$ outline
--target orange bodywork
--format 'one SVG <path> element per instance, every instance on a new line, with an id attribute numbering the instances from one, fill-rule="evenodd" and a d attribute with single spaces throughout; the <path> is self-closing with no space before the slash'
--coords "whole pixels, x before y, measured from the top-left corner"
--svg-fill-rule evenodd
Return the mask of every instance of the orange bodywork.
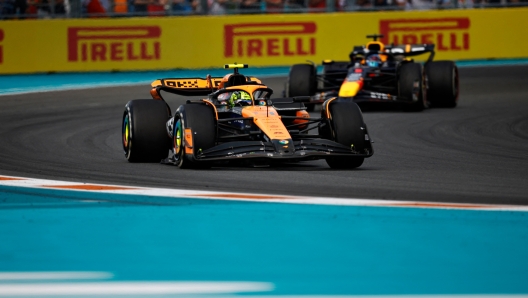
<path id="1" fill-rule="evenodd" d="M 231 75 L 233 74 L 226 74 L 221 80 L 219 86 L 218 85 L 219 89 L 224 88 L 225 83 L 228 81 L 229 77 L 233 76 Z"/>
<path id="2" fill-rule="evenodd" d="M 225 87 L 225 84 L 232 74 L 228 74 L 222 78 L 216 77 L 212 78 L 209 74 L 205 79 L 201 78 L 176 78 L 160 79 L 156 80 L 151 83 L 151 89 L 150 93 L 153 99 L 159 100 L 163 100 L 159 88 L 168 88 L 175 91 L 198 92 L 202 93 L 202 95 L 214 92 Z M 258 78 L 254 77 L 248 77 L 250 81 L 262 84 Z M 238 89 L 245 89 L 243 84 Z M 261 84 L 260 87 L 264 87 Z M 173 92 L 177 94 L 179 92 Z"/>
<path id="3" fill-rule="evenodd" d="M 219 85 L 218 83 L 218 89 L 220 89 L 224 88 L 225 84 L 233 74 L 228 74 L 221 78 Z M 251 81 L 254 81 L 258 83 L 259 84 L 261 84 L 261 82 L 258 78 L 254 77 L 249 77 L 250 82 Z M 240 87 L 239 85 L 238 87 Z"/>
<path id="4" fill-rule="evenodd" d="M 279 140 L 292 139 L 282 120 L 280 115 L 274 107 L 265 105 L 257 105 L 254 96 L 255 91 L 268 88 L 262 84 L 260 80 L 254 77 L 249 77 L 249 80 L 259 84 L 240 85 L 224 87 L 232 74 L 228 74 L 222 78 L 212 78 L 208 75 L 206 79 L 190 79 L 186 78 L 182 79 L 177 78 L 173 79 L 155 80 L 152 84 L 151 95 L 154 99 L 163 100 L 159 92 L 158 87 L 163 86 L 183 90 L 210 90 L 213 92 L 220 89 L 224 89 L 228 91 L 242 90 L 247 92 L 251 97 L 253 105 L 243 107 L 241 117 L 253 118 L 253 122 L 271 139 Z M 184 134 L 185 154 L 193 154 L 192 132 L 191 129 L 185 129 Z M 295 119 L 292 123 L 299 124 L 308 124 L 310 116 L 307 112 L 302 110 L 296 112 L 296 116 L 304 119 Z M 214 103 L 207 99 L 202 99 L 204 103 L 211 106 L 214 110 L 216 119 L 218 120 L 218 111 Z"/>
<path id="5" fill-rule="evenodd" d="M 186 128 L 184 132 L 185 144 L 185 153 L 188 154 L 193 154 L 193 144 L 192 131 L 190 128 Z"/>
<path id="6" fill-rule="evenodd" d="M 288 131 L 282 122 L 281 118 L 278 113 L 273 107 L 263 106 L 250 106 L 242 108 L 242 117 L 252 117 L 255 124 L 271 139 L 292 139 Z"/>
<path id="7" fill-rule="evenodd" d="M 150 90 L 150 93 L 153 99 L 158 100 L 162 100 L 162 98 L 155 87 Z"/>
<path id="8" fill-rule="evenodd" d="M 297 124 L 299 129 L 304 129 L 306 128 L 310 118 L 310 116 L 308 112 L 304 110 L 300 110 L 296 112 L 296 117 L 302 118 L 306 118 L 304 119 L 297 119 L 293 120 L 292 124 Z"/>
<path id="9" fill-rule="evenodd" d="M 332 119 L 331 116 L 329 108 L 330 107 L 330 103 L 335 100 L 337 99 L 337 97 L 333 97 L 335 98 L 332 98 L 328 100 L 327 101 L 325 106 L 325 110 L 324 113 L 326 114 L 326 118 L 328 119 Z"/>
<path id="10" fill-rule="evenodd" d="M 157 79 L 159 80 L 156 80 L 151 83 L 151 87 L 155 88 L 156 87 L 162 85 L 163 85 L 161 81 L 162 80 Z"/>

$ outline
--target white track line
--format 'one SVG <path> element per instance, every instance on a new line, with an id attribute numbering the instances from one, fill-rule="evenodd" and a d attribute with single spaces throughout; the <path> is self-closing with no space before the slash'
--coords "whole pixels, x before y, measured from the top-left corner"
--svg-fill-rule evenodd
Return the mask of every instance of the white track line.
<path id="1" fill-rule="evenodd" d="M 264 298 L 269 296 L 256 295 L 252 294 L 248 296 L 243 294 L 249 292 L 272 292 L 275 288 L 272 283 L 264 282 L 232 281 L 228 282 L 210 281 L 117 281 L 62 283 L 49 281 L 53 279 L 62 279 L 66 277 L 91 278 L 95 279 L 113 277 L 113 273 L 105 272 L 77 272 L 0 272 L 0 293 L 0 297 L 118 297 L 176 297 L 215 297 L 229 298 L 242 297 Z M 271 296 L 277 298 L 321 298 L 325 297 L 340 298 L 469 298 L 528 298 L 526 294 L 487 294 L 444 295 L 374 295 L 370 296 L 338 295 L 301 295 Z M 5 283 L 5 280 L 28 280 L 35 279 L 34 283 L 21 282 Z"/>
<path id="2" fill-rule="evenodd" d="M 139 281 L 137 282 L 101 282 L 79 283 L 38 283 L 30 284 L 26 283 L 20 284 L 0 284 L 0 297 L 5 296 L 60 296 L 83 295 L 156 295 L 179 294 L 223 294 L 228 293 L 272 291 L 274 287 L 271 283 L 251 282 L 149 282 Z"/>
<path id="3" fill-rule="evenodd" d="M 299 204 L 328 205 L 354 206 L 393 207 L 416 208 L 457 209 L 494 211 L 517 211 L 528 212 L 528 206 L 510 205 L 478 204 L 450 203 L 411 201 L 381 200 L 354 198 L 340 198 L 296 196 L 221 192 L 184 190 L 180 189 L 152 188 L 104 184 L 78 183 L 53 180 L 37 179 L 9 176 L 0 176 L 0 185 L 26 187 L 33 188 L 66 190 L 135 195 L 196 199 L 206 199 L 240 201 Z"/>
<path id="4" fill-rule="evenodd" d="M 9 281 L 15 281 L 38 280 L 68 280 L 91 279 L 110 279 L 114 277 L 113 273 L 104 272 L 77 272 L 71 271 L 73 272 L 0 272 L 0 282 Z"/>

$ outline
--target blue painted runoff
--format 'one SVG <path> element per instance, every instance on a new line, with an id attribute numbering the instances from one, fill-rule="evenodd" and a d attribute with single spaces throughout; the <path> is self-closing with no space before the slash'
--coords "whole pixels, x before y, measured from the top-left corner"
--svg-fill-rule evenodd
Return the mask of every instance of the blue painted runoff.
<path id="1" fill-rule="evenodd" d="M 262 295 L 391 295 L 416 294 L 528 294 L 528 212 L 519 212 L 340 206 L 305 205 L 139 196 L 0 186 L 0 272 L 23 271 L 101 271 L 113 273 L 116 281 L 252 281 L 272 283 L 276 288 L 270 292 L 248 293 Z"/>
<path id="2" fill-rule="evenodd" d="M 99 87 L 118 86 L 138 84 L 148 84 L 156 79 L 162 78 L 204 77 L 208 74 L 215 76 L 223 76 L 230 71 L 221 68 L 215 69 L 203 69 L 189 70 L 185 69 L 150 71 L 124 72 L 105 72 L 71 73 L 35 74 L 21 75 L 0 75 L 0 95 L 17 94 L 24 93 L 88 88 Z M 457 61 L 457 66 L 462 67 L 498 66 L 511 65 L 523 65 L 528 64 L 528 59 L 510 59 L 506 60 L 479 60 Z M 260 67 L 244 69 L 243 74 L 260 77 L 285 76 L 289 73 L 289 66 L 281 67 Z M 318 72 L 322 72 L 322 67 L 319 67 Z"/>

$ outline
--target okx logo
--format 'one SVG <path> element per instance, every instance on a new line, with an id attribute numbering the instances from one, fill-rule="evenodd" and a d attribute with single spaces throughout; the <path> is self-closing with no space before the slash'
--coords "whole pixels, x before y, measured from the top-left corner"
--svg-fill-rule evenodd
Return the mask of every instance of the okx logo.
<path id="1" fill-rule="evenodd" d="M 83 62 L 88 61 L 92 62 L 117 61 L 139 61 L 160 60 L 161 53 L 160 38 L 162 29 L 158 26 L 116 26 L 114 27 L 72 27 L 68 28 L 68 61 L 73 62 Z"/>
<path id="2" fill-rule="evenodd" d="M 469 31 L 470 25 L 470 19 L 466 17 L 458 18 L 445 18 L 423 19 L 404 19 L 380 20 L 380 33 L 384 35 L 382 41 L 386 44 L 420 44 L 429 44 L 433 43 L 436 44 L 436 50 L 441 51 L 466 51 L 470 49 L 470 35 Z"/>
<path id="3" fill-rule="evenodd" d="M 224 51 L 225 58 L 236 57 L 265 57 L 288 56 L 312 56 L 316 54 L 316 38 L 315 34 L 317 29 L 316 23 L 312 22 L 293 22 L 281 23 L 247 23 L 227 25 L 224 26 L 224 40 L 225 44 Z"/>

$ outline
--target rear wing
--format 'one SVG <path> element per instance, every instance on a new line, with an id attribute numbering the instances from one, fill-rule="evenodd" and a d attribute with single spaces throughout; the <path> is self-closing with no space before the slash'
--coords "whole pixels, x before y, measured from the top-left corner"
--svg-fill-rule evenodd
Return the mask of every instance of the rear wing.
<path id="1" fill-rule="evenodd" d="M 418 56 L 423 54 L 430 53 L 430 55 L 426 62 L 432 61 L 434 57 L 435 51 L 434 52 L 435 44 L 407 44 L 405 45 L 395 45 L 387 46 L 385 51 L 393 55 L 402 55 L 406 57 Z"/>
<path id="2" fill-rule="evenodd" d="M 151 85 L 153 88 L 153 90 L 161 91 L 161 90 L 172 93 L 185 96 L 204 96 L 209 94 L 215 91 L 217 91 L 223 78 L 219 77 L 212 78 L 211 76 L 206 78 L 173 78 L 159 79 L 154 81 Z"/>
<path id="3" fill-rule="evenodd" d="M 366 47 L 362 46 L 355 46 L 353 50 L 349 55 L 352 62 L 361 59 L 370 54 L 383 54 L 391 56 L 402 55 L 400 56 L 409 57 L 416 56 L 428 53 L 430 54 L 426 62 L 431 62 L 433 59 L 435 54 L 434 47 L 435 49 L 435 44 L 404 44 L 402 45 L 386 45 L 384 50 L 380 52 L 376 51 L 369 51 Z"/>
<path id="4" fill-rule="evenodd" d="M 210 77 L 209 75 L 205 78 L 168 78 L 155 80 L 152 84 L 151 95 L 156 99 L 162 99 L 159 91 L 164 91 L 185 96 L 206 96 L 218 90 L 223 87 L 224 78 L 220 77 Z M 255 77 L 246 77 L 246 82 L 241 84 L 261 84 L 261 81 Z"/>

